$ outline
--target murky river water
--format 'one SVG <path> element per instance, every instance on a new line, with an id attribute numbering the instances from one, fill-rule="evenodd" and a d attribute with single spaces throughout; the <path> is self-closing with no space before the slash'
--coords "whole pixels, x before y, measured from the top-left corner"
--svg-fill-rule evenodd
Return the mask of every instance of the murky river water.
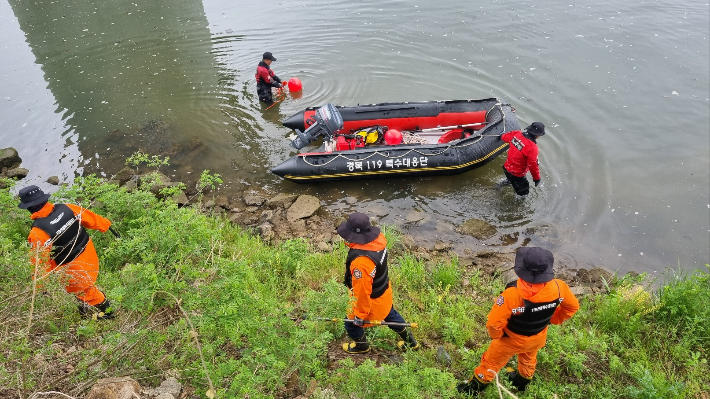
<path id="1" fill-rule="evenodd" d="M 116 173 L 125 158 L 138 149 L 172 158 L 167 173 L 187 182 L 206 168 L 225 176 L 223 191 L 235 193 L 249 186 L 317 195 L 334 211 L 362 210 L 399 226 L 429 246 L 439 239 L 463 247 L 541 245 L 553 250 L 564 263 L 580 266 L 604 265 L 612 269 L 660 272 L 667 268 L 700 269 L 710 258 L 710 13 L 708 3 L 675 0 L 618 2 L 609 0 L 562 3 L 548 0 L 531 2 L 407 1 L 287 1 L 257 2 L 206 0 L 79 2 L 0 0 L 0 102 L 0 147 L 15 146 L 31 173 L 28 180 L 44 186 L 47 176 L 60 175 L 65 182 L 84 172 Z M 479 170 L 452 177 L 297 185 L 271 175 L 267 170 L 293 154 L 282 120 L 305 107 L 319 105 L 482 98 L 497 97 L 514 105 L 523 126 L 538 119 L 548 125 L 548 134 L 540 142 L 543 185 L 521 202 L 510 190 L 496 191 L 493 184 L 501 177 L 502 156 Z M 272 51 L 278 60 L 271 66 L 281 78 L 299 77 L 304 84 L 303 94 L 265 110 L 255 95 L 254 69 L 264 51 Z M 454 233 L 454 227 L 470 217 L 491 221 L 504 236 L 481 243 Z"/>

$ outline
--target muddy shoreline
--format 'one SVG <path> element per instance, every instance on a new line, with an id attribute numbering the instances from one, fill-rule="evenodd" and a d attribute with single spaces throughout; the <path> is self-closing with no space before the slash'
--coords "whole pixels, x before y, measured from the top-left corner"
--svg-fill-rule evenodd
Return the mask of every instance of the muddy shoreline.
<path id="1" fill-rule="evenodd" d="M 312 195 L 283 192 L 274 192 L 264 189 L 251 188 L 237 195 L 231 197 L 208 188 L 198 189 L 197 183 L 191 183 L 183 191 L 172 198 L 179 206 L 199 206 L 204 212 L 222 216 L 236 225 L 252 231 L 268 242 L 278 242 L 294 238 L 308 239 L 314 249 L 321 252 L 331 251 L 333 243 L 341 240 L 335 229 L 348 217 L 347 213 L 337 213 L 329 211 L 322 200 Z M 492 276 L 501 275 L 507 282 L 516 279 L 513 269 L 515 254 L 513 249 L 492 249 L 475 251 L 468 248 L 458 250 L 450 243 L 438 241 L 432 246 L 420 245 L 411 234 L 403 234 L 393 249 L 394 253 L 408 252 L 424 260 L 432 267 L 442 260 L 457 256 L 461 267 L 479 269 Z M 607 283 L 613 278 L 614 272 L 603 267 L 575 268 L 558 259 L 555 265 L 556 276 L 568 282 L 576 296 L 605 291 Z M 157 173 L 159 184 L 151 180 L 150 191 L 159 197 L 161 189 L 181 185 L 159 172 L 151 172 L 137 176 L 131 168 L 124 168 L 107 181 L 133 191 L 137 189 L 147 174 Z M 457 233 L 471 236 L 479 240 L 486 240 L 499 234 L 491 224 L 479 219 L 469 219 L 456 228 Z M 372 225 L 381 224 L 378 218 L 370 217 Z M 635 276 L 639 273 L 629 272 Z"/>
<path id="2" fill-rule="evenodd" d="M 200 187 L 198 181 L 185 183 L 172 181 L 168 176 L 156 170 L 140 173 L 135 169 L 125 167 L 105 180 L 127 190 L 147 189 L 159 198 L 163 198 L 165 189 L 174 188 L 170 199 L 180 206 L 193 206 L 201 208 L 203 212 L 224 217 L 232 223 L 257 234 L 267 242 L 277 242 L 295 238 L 307 239 L 315 250 L 322 252 L 331 251 L 333 242 L 341 240 L 335 229 L 349 215 L 329 211 L 324 201 L 312 195 L 270 191 L 264 188 L 251 187 L 240 193 L 229 196 L 207 187 Z M 501 275 L 508 281 L 516 278 L 513 272 L 514 250 L 503 247 L 475 251 L 469 248 L 458 249 L 451 243 L 438 240 L 432 245 L 421 245 L 414 236 L 404 233 L 395 247 L 394 252 L 408 251 L 434 265 L 440 260 L 457 256 L 462 268 L 477 268 L 491 275 Z M 603 267 L 596 266 L 588 269 L 572 267 L 563 257 L 557 257 L 555 267 L 556 275 L 569 283 L 575 293 L 580 295 L 599 292 L 605 289 L 605 283 L 612 278 L 615 273 Z M 454 229 L 458 234 L 470 236 L 482 242 L 496 236 L 504 243 L 507 237 L 499 235 L 495 227 L 481 219 L 468 219 Z M 14 148 L 0 149 L 0 177 L 22 180 L 30 172 L 21 166 L 22 160 Z M 46 183 L 56 185 L 60 182 L 56 176 L 51 176 Z M 370 217 L 374 225 L 381 223 L 377 217 Z"/>

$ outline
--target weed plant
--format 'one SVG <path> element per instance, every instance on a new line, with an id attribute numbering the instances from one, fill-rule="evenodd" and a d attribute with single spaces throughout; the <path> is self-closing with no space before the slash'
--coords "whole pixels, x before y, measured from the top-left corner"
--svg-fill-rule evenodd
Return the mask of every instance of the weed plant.
<path id="1" fill-rule="evenodd" d="M 204 215 L 198 208 L 178 207 L 141 189 L 130 193 L 89 176 L 57 192 L 51 200 L 78 203 L 112 220 L 123 239 L 90 230 L 102 262 L 98 283 L 118 307 L 118 318 L 100 322 L 79 318 L 73 297 L 64 292 L 59 275 L 43 283 L 34 297 L 26 237 L 31 224 L 27 212 L 19 209 L 9 187 L 0 192 L 0 397 L 28 397 L 35 392 L 55 390 L 77 397 L 83 395 L 98 378 L 129 375 L 145 386 L 157 386 L 165 376 L 174 375 L 203 398 L 213 383 L 218 398 L 262 398 L 306 396 L 314 398 L 456 398 L 456 380 L 467 379 L 490 341 L 485 331 L 486 315 L 505 282 L 461 265 L 456 257 L 426 261 L 401 249 L 389 258 L 396 307 L 407 320 L 421 324 L 414 333 L 424 346 L 419 351 L 401 354 L 394 349 L 396 335 L 387 328 L 368 329 L 377 357 L 341 356 L 337 351 L 338 343 L 347 341 L 342 324 L 317 321 L 313 317 L 344 317 L 349 298 L 341 280 L 347 247 L 339 241 L 326 253 L 318 253 L 307 240 L 297 239 L 270 244 L 219 216 Z M 707 398 L 709 379 L 710 318 L 705 309 L 710 300 L 710 273 L 701 270 L 686 274 L 676 273 L 656 292 L 643 285 L 643 278 L 624 278 L 610 282 L 608 292 L 582 297 L 580 313 L 561 326 L 550 326 L 547 346 L 539 352 L 536 378 L 521 398 L 696 398 Z M 441 364 L 436 357 L 440 346 L 452 356 L 451 365 Z M 383 227 L 391 246 L 397 243 L 400 233 L 388 226 Z M 498 392 L 492 387 L 480 397 L 497 398 Z M 160 161 L 142 157 L 134 162 Z"/>

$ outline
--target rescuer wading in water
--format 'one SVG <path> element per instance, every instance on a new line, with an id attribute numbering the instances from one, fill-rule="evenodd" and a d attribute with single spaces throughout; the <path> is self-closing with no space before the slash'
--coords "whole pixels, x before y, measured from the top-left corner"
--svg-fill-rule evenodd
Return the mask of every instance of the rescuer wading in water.
<path id="1" fill-rule="evenodd" d="M 535 247 L 524 247 L 517 250 L 514 269 L 519 279 L 507 284 L 505 290 L 496 300 L 489 314 L 486 326 L 492 341 L 486 352 L 482 356 L 480 365 L 475 368 L 473 375 L 468 381 L 457 386 L 458 392 L 469 393 L 483 391 L 495 377 L 489 369 L 498 373 L 513 355 L 517 354 L 518 366 L 517 371 L 509 371 L 508 376 L 512 383 L 519 391 L 523 391 L 533 378 L 537 361 L 536 357 L 539 350 L 545 346 L 548 324 L 559 324 L 572 317 L 579 308 L 579 303 L 565 282 L 554 278 L 553 266 L 554 260 L 552 253 L 544 249 Z"/>
<path id="2" fill-rule="evenodd" d="M 519 130 L 512 131 L 501 135 L 501 140 L 510 144 L 507 159 L 503 167 L 506 179 L 499 183 L 499 188 L 504 185 L 511 184 L 518 195 L 523 196 L 529 194 L 529 183 L 526 177 L 528 170 L 531 173 L 535 186 L 538 186 L 541 180 L 538 158 L 539 151 L 536 140 L 545 134 L 545 125 L 541 122 L 534 122 L 522 132 Z"/>
<path id="3" fill-rule="evenodd" d="M 260 101 L 269 103 L 273 102 L 272 92 L 271 88 L 280 88 L 287 85 L 287 83 L 282 81 L 270 68 L 271 63 L 277 59 L 269 52 L 265 52 L 262 57 L 262 61 L 258 64 L 255 76 L 257 84 L 257 93 Z"/>
<path id="4" fill-rule="evenodd" d="M 351 295 L 354 300 L 352 313 L 347 316 L 354 321 L 344 323 L 345 331 L 354 342 L 343 344 L 343 351 L 353 354 L 369 352 L 370 348 L 363 329 L 372 325 L 364 324 L 364 320 L 374 320 L 401 323 L 406 323 L 405 319 L 393 308 L 392 290 L 388 276 L 387 253 L 387 240 L 378 227 L 372 226 L 368 216 L 362 213 L 355 212 L 337 228 L 337 232 L 347 243 L 349 250 L 345 264 L 344 283 L 351 291 Z M 420 347 L 409 328 L 403 327 L 389 326 L 403 339 L 397 343 L 398 347 L 403 350 L 414 350 Z"/>
<path id="5" fill-rule="evenodd" d="M 47 274 L 59 268 L 66 276 L 66 292 L 75 294 L 80 303 L 79 310 L 82 315 L 89 315 L 96 319 L 107 319 L 115 317 L 109 299 L 95 285 L 99 269 L 99 260 L 93 243 L 85 228 L 106 232 L 111 228 L 111 221 L 79 206 L 70 204 L 53 204 L 48 201 L 50 194 L 45 194 L 38 186 L 32 185 L 19 190 L 20 208 L 29 210 L 33 224 L 28 239 L 32 249 L 32 261 L 44 263 Z M 116 237 L 121 238 L 117 232 L 111 230 Z M 92 307 L 98 311 L 93 313 Z"/>

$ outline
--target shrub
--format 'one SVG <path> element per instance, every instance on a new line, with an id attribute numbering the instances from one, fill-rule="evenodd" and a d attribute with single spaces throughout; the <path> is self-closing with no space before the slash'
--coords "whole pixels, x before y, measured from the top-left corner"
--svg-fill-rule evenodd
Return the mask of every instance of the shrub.
<path id="1" fill-rule="evenodd" d="M 710 271 L 697 270 L 691 273 L 674 272 L 670 276 L 670 280 L 659 290 L 657 304 L 653 315 L 656 322 L 673 327 L 684 340 L 690 343 L 690 347 L 703 348 L 710 348 L 710 316 L 707 310 L 707 306 L 710 302 Z"/>
<path id="2" fill-rule="evenodd" d="M 427 278 L 426 279 L 427 274 L 423 263 L 412 254 L 405 254 L 399 259 L 395 259 L 389 260 L 391 267 L 390 273 L 394 276 L 390 279 L 396 279 L 398 289 L 405 291 L 415 291 L 421 289 L 426 284 Z"/>
<path id="3" fill-rule="evenodd" d="M 178 373 L 177 378 L 196 390 L 195 396 L 203 396 L 213 382 L 219 398 L 238 397 L 265 398 L 299 395 L 318 398 L 412 397 L 431 398 L 456 397 L 455 377 L 468 378 L 490 340 L 485 331 L 486 315 L 505 282 L 473 270 L 462 270 L 457 259 L 440 259 L 429 268 L 412 253 L 392 251 L 390 275 L 397 309 L 407 320 L 421 325 L 413 332 L 422 345 L 420 351 L 401 353 L 393 347 L 397 336 L 388 328 L 367 329 L 374 349 L 371 359 L 356 365 L 352 358 L 334 362 L 338 355 L 329 352 L 345 334 L 342 323 L 315 321 L 313 317 L 343 318 L 350 298 L 341 280 L 347 246 L 337 242 L 330 253 L 313 252 L 311 241 L 298 239 L 271 245 L 219 217 L 206 215 L 194 207 L 179 208 L 140 189 L 131 193 L 90 176 L 60 190 L 53 198 L 83 205 L 112 220 L 124 239 L 116 240 L 109 234 L 92 233 L 102 263 L 98 284 L 115 303 L 120 313 L 116 320 L 98 323 L 78 317 L 74 298 L 66 293 L 59 274 L 51 274 L 34 297 L 26 237 L 31 225 L 26 211 L 16 208 L 17 201 L 8 190 L 0 190 L 0 348 L 0 396 L 17 397 L 52 388 L 78 396 L 97 378 L 131 374 L 146 386 L 157 385 L 166 374 Z M 580 313 L 561 326 L 550 326 L 548 345 L 539 352 L 538 372 L 525 397 L 605 398 L 700 397 L 710 383 L 707 355 L 709 322 L 702 308 L 710 299 L 707 271 L 676 275 L 653 295 L 642 287 L 640 278 L 612 282 L 609 293 L 582 297 Z M 444 346 L 453 359 L 450 366 L 442 366 L 435 357 L 438 346 Z M 397 242 L 397 230 L 383 227 L 391 245 Z M 157 167 L 162 159 L 136 158 Z M 482 398 L 498 398 L 496 389 L 489 389 Z M 470 284 L 461 285 L 463 275 Z"/>
<path id="4" fill-rule="evenodd" d="M 459 283 L 461 275 L 461 269 L 457 257 L 453 257 L 447 262 L 438 263 L 433 269 L 431 275 L 434 286 L 440 285 L 444 287 L 451 286 L 457 286 Z"/>
<path id="5" fill-rule="evenodd" d="M 596 310 L 593 316 L 596 325 L 603 331 L 621 335 L 625 339 L 632 339 L 640 337 L 641 332 L 647 328 L 647 324 L 645 320 L 645 316 L 652 311 L 652 299 L 650 293 L 632 279 L 628 279 L 621 282 L 619 286 L 617 287 L 605 297 L 600 297 Z"/>
<path id="6" fill-rule="evenodd" d="M 377 397 L 396 398 L 448 398 L 457 396 L 455 389 L 456 380 L 451 374 L 420 363 L 415 355 L 407 355 L 405 361 L 398 365 L 383 364 L 378 367 L 372 360 L 366 360 L 356 368 L 351 359 L 342 360 L 338 369 L 329 382 L 337 387 L 338 391 L 350 397 L 361 398 L 373 398 Z"/>
<path id="7" fill-rule="evenodd" d="M 659 398 L 670 399 L 678 398 L 679 399 L 684 398 L 682 384 L 667 381 L 664 376 L 654 376 L 648 369 L 637 367 L 634 373 L 638 375 L 639 387 L 631 386 L 627 387 L 626 392 L 631 398 L 640 399 L 655 399 Z"/>

